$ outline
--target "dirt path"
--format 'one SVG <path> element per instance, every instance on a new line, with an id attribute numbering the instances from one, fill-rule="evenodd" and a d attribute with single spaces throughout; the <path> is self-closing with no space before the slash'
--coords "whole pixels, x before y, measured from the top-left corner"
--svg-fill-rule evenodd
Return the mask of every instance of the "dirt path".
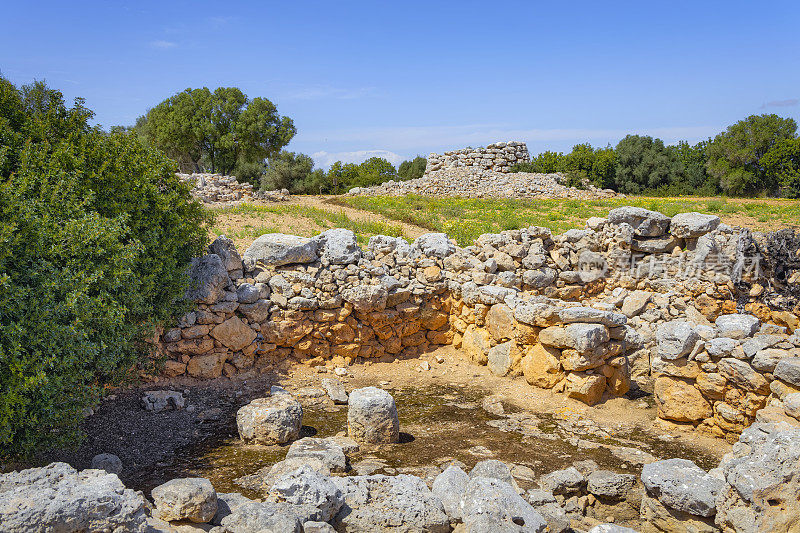
<path id="1" fill-rule="evenodd" d="M 358 221 L 378 221 L 401 227 L 404 236 L 410 239 L 415 239 L 421 235 L 430 232 L 431 230 L 418 226 L 389 218 L 379 214 L 354 208 L 347 206 L 335 205 L 327 202 L 331 199 L 336 198 L 336 196 L 294 196 L 292 202 L 304 206 L 313 207 L 331 212 L 344 213 L 348 218 Z"/>

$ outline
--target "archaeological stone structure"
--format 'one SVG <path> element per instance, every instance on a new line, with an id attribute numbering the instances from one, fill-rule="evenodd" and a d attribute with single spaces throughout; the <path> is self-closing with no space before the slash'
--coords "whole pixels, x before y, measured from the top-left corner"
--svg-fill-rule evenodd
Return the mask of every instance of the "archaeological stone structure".
<path id="1" fill-rule="evenodd" d="M 240 183 L 236 177 L 209 173 L 194 173 L 192 174 L 178 174 L 179 178 L 191 186 L 191 194 L 200 200 L 205 203 L 222 203 L 250 199 L 253 195 L 253 186 L 248 183 Z"/>
<path id="2" fill-rule="evenodd" d="M 491 143 L 486 148 L 466 148 L 447 152 L 440 154 L 430 153 L 427 159 L 426 173 L 447 169 L 471 167 L 480 170 L 489 170 L 499 172 L 507 172 L 514 164 L 527 162 L 531 161 L 526 143 L 517 141 Z"/>
<path id="3" fill-rule="evenodd" d="M 220 236 L 192 266 L 193 288 L 189 295 L 198 306 L 163 334 L 161 348 L 167 356 L 164 374 L 208 378 L 258 372 L 298 362 L 319 365 L 415 357 L 438 345 L 453 345 L 474 362 L 501 376 L 523 375 L 532 386 L 550 389 L 591 405 L 627 393 L 632 387 L 654 392 L 660 418 L 733 440 L 754 421 L 795 421 L 795 398 L 800 389 L 800 333 L 798 327 L 797 270 L 787 272 L 769 252 L 785 234 L 760 235 L 721 224 L 717 216 L 689 212 L 671 217 L 641 208 L 623 207 L 612 210 L 607 218 L 590 218 L 585 227 L 556 235 L 541 226 L 483 235 L 472 246 L 458 247 L 442 233 L 425 234 L 410 244 L 400 237 L 373 236 L 363 251 L 350 230 L 331 229 L 311 239 L 281 234 L 262 234 L 241 256 L 230 240 Z"/>

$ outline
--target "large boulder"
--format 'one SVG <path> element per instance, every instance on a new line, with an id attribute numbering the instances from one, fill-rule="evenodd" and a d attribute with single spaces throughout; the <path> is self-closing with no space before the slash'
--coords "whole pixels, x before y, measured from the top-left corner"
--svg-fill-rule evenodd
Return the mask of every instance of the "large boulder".
<path id="1" fill-rule="evenodd" d="M 713 516 L 716 512 L 716 497 L 723 489 L 725 484 L 722 480 L 707 473 L 691 461 L 684 459 L 667 459 L 644 465 L 641 476 L 641 480 L 649 494 L 668 507 L 697 516 L 706 517 Z"/>
<path id="2" fill-rule="evenodd" d="M 348 417 L 348 435 L 359 443 L 375 444 L 394 443 L 399 442 L 399 422 L 395 402 L 392 396 L 384 390 L 374 387 L 368 387 L 354 390 L 349 394 Z"/>
<path id="3" fill-rule="evenodd" d="M 752 368 L 747 362 L 733 358 L 723 358 L 718 363 L 718 373 L 740 388 L 750 391 L 765 394 L 769 394 L 769 383 L 764 376 Z"/>
<path id="4" fill-rule="evenodd" d="M 303 409 L 300 403 L 290 394 L 284 391 L 275 393 L 268 397 L 255 399 L 238 410 L 236 418 L 239 435 L 243 441 L 248 442 L 252 441 L 267 445 L 287 443 L 298 438 L 302 422 Z"/>
<path id="5" fill-rule="evenodd" d="M 386 476 L 382 475 L 339 477 L 332 479 L 342 491 L 345 503 L 331 522 L 335 529 L 340 532 L 357 532 L 378 531 L 394 533 L 418 532 L 445 533 L 450 531 L 450 522 L 441 500 L 432 493 L 419 477 L 402 474 L 397 476 Z"/>
<path id="6" fill-rule="evenodd" d="M 527 502 L 523 499 L 511 485 L 493 478 L 475 477 L 467 484 L 461 504 L 462 518 L 466 531 L 477 533 L 482 532 L 500 532 L 539 533 L 545 531 L 548 525 L 544 518 Z"/>
<path id="7" fill-rule="evenodd" d="M 286 455 L 286 459 L 305 457 L 309 457 L 318 459 L 329 468 L 331 472 L 345 472 L 347 469 L 347 459 L 341 445 L 329 438 L 306 437 L 292 443 Z"/>
<path id="8" fill-rule="evenodd" d="M 606 470 L 597 470 L 589 474 L 587 480 L 587 491 L 597 497 L 611 499 L 622 499 L 626 497 L 628 493 L 636 484 L 636 476 L 629 474 L 622 474 L 613 472 Z"/>
<path id="9" fill-rule="evenodd" d="M 800 503 L 797 498 L 800 493 L 800 428 L 783 423 L 777 424 L 756 423 L 743 431 L 732 452 L 726 455 L 719 466 L 726 480 L 717 500 L 716 525 L 726 531 L 797 531 L 800 527 Z"/>
<path id="10" fill-rule="evenodd" d="M 658 325 L 656 333 L 656 339 L 658 350 L 658 354 L 662 359 L 673 360 L 686 356 L 691 352 L 700 337 L 691 323 L 685 320 L 673 320 L 673 321 L 662 323 Z"/>
<path id="11" fill-rule="evenodd" d="M 537 343 L 528 349 L 526 354 L 521 361 L 521 369 L 528 383 L 534 386 L 544 388 L 552 388 L 564 378 L 564 374 L 559 361 L 561 354 L 560 350 Z"/>
<path id="12" fill-rule="evenodd" d="M 302 521 L 295 511 L 303 509 L 291 505 L 268 502 L 254 502 L 243 503 L 221 520 L 221 533 L 303 533 Z"/>
<path id="13" fill-rule="evenodd" d="M 0 475 L 0 530 L 10 533 L 46 532 L 75 533 L 105 531 L 120 533 L 142 533 L 146 531 L 147 503 L 141 493 L 126 488 L 115 474 L 110 474 L 100 470 L 87 470 L 79 472 L 65 463 L 53 463 L 45 467 L 29 469 Z"/>
<path id="14" fill-rule="evenodd" d="M 469 473 L 469 479 L 480 477 L 495 479 L 511 485 L 517 492 L 519 488 L 513 476 L 509 467 L 504 462 L 494 459 L 487 459 L 478 462 Z"/>
<path id="15" fill-rule="evenodd" d="M 716 229 L 721 222 L 718 216 L 695 212 L 679 213 L 671 218 L 670 231 L 675 237 L 682 238 L 697 238 Z"/>
<path id="16" fill-rule="evenodd" d="M 565 327 L 553 326 L 543 329 L 539 335 L 539 340 L 542 344 L 559 348 L 569 348 L 577 350 L 580 353 L 585 353 L 610 340 L 608 329 L 601 324 L 572 323 Z"/>
<path id="17" fill-rule="evenodd" d="M 151 495 L 155 505 L 154 516 L 162 520 L 168 521 L 187 520 L 198 523 L 210 522 L 217 512 L 217 495 L 210 481 L 204 478 L 180 478 L 171 480 L 152 489 Z"/>
<path id="18" fill-rule="evenodd" d="M 451 464 L 440 474 L 435 478 L 431 488 L 433 494 L 442 500 L 446 513 L 453 519 L 461 519 L 461 500 L 469 482 L 470 478 L 462 469 L 455 465 Z"/>
<path id="19" fill-rule="evenodd" d="M 322 233 L 315 238 L 319 245 L 319 253 L 321 258 L 326 260 L 331 264 L 335 264 L 344 265 L 357 263 L 361 256 L 361 250 L 358 245 L 355 233 L 350 230 L 339 228 L 335 228 Z"/>
<path id="20" fill-rule="evenodd" d="M 317 241 L 312 239 L 279 233 L 270 233 L 259 236 L 243 254 L 243 261 L 250 266 L 260 262 L 268 266 L 280 266 L 290 264 L 298 264 L 309 263 L 317 260 Z"/>
<path id="21" fill-rule="evenodd" d="M 455 251 L 455 247 L 450 241 L 447 235 L 443 233 L 428 233 L 420 236 L 413 242 L 413 248 L 417 249 L 424 255 L 443 259 L 451 254 Z"/>
<path id="22" fill-rule="evenodd" d="M 269 497 L 276 501 L 305 508 L 304 518 L 316 521 L 329 521 L 336 515 L 344 503 L 344 498 L 340 489 L 329 477 L 321 475 L 312 468 L 305 466 L 283 476 L 274 483 L 270 490 Z"/>
<path id="23" fill-rule="evenodd" d="M 720 337 L 725 337 L 735 339 L 742 339 L 753 336 L 760 326 L 760 320 L 755 316 L 743 314 L 729 314 L 727 315 L 721 315 L 716 319 L 715 323 Z"/>
<path id="24" fill-rule="evenodd" d="M 698 422 L 712 416 L 713 412 L 711 405 L 698 389 L 690 381 L 685 379 L 665 376 L 660 376 L 655 379 L 654 390 L 654 395 L 658 409 L 658 417 L 683 422 Z"/>
<path id="25" fill-rule="evenodd" d="M 243 267 L 242 263 L 242 259 L 232 240 L 223 235 L 219 235 L 209 246 L 210 253 L 218 255 L 222 261 L 227 271 L 232 272 L 241 271 Z"/>
<path id="26" fill-rule="evenodd" d="M 610 211 L 608 218 L 609 223 L 617 225 L 625 223 L 630 225 L 637 236 L 656 237 L 663 235 L 670 226 L 670 218 L 661 213 L 638 207 L 624 206 Z"/>
<path id="27" fill-rule="evenodd" d="M 189 287 L 186 292 L 186 298 L 191 301 L 207 304 L 213 304 L 219 301 L 224 294 L 225 288 L 230 282 L 229 274 L 222 259 L 217 254 L 209 254 L 199 258 L 192 259 L 189 268 Z"/>
<path id="28" fill-rule="evenodd" d="M 386 308 L 388 293 L 387 289 L 381 285 L 359 285 L 346 288 L 341 291 L 342 298 L 347 302 L 351 303 L 357 312 L 366 313 L 377 311 L 381 311 Z"/>
<path id="29" fill-rule="evenodd" d="M 580 492 L 586 485 L 586 479 L 583 474 L 574 467 L 569 467 L 562 470 L 557 470 L 545 475 L 540 478 L 539 484 L 541 488 L 554 494 L 570 494 Z"/>

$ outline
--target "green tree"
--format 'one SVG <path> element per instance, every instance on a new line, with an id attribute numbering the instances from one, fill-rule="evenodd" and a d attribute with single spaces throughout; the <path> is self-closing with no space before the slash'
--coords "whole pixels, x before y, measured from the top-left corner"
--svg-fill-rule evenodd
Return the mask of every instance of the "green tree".
<path id="1" fill-rule="evenodd" d="M 81 411 L 96 401 L 104 384 L 120 381 L 139 358 L 148 355 L 146 338 L 152 334 L 153 326 L 179 312 L 187 281 L 186 270 L 191 258 L 201 253 L 206 245 L 208 216 L 176 176 L 174 163 L 130 134 L 119 132 L 108 134 L 88 124 L 92 114 L 79 99 L 68 109 L 61 94 L 39 82 L 19 89 L 0 78 L 0 169 L 0 386 L 0 458 L 29 454 L 41 447 L 65 445 L 76 441 Z"/>
<path id="2" fill-rule="evenodd" d="M 547 174 L 566 171 L 566 158 L 562 152 L 545 151 L 539 154 L 529 162 L 518 163 L 512 166 L 510 172 L 522 172 L 543 173 Z"/>
<path id="3" fill-rule="evenodd" d="M 595 152 L 591 170 L 589 174 L 590 178 L 594 185 L 600 188 L 613 188 L 616 171 L 616 152 L 611 146 L 601 149 L 597 149 Z"/>
<path id="4" fill-rule="evenodd" d="M 653 138 L 648 136 L 628 135 L 615 146 L 616 158 L 615 189 L 620 192 L 636 194 L 648 190 L 656 189 L 671 182 L 677 176 L 681 174 L 682 168 L 676 152 L 665 146 L 662 140 Z"/>
<path id="5" fill-rule="evenodd" d="M 334 194 L 338 194 L 341 192 L 346 192 L 351 188 L 358 186 L 359 176 L 359 165 L 352 163 L 344 163 L 337 161 L 330 166 L 328 174 Z"/>
<path id="6" fill-rule="evenodd" d="M 379 184 L 397 178 L 397 173 L 394 166 L 386 159 L 378 157 L 373 157 L 366 160 L 359 165 L 358 176 L 359 176 L 355 186 L 367 187 Z"/>
<path id="7" fill-rule="evenodd" d="M 790 198 L 800 198 L 800 138 L 782 139 L 773 145 L 760 161 L 765 173 L 767 181 L 779 184 L 781 195 Z"/>
<path id="8" fill-rule="evenodd" d="M 728 127 L 726 131 L 717 135 L 707 148 L 709 174 L 714 178 L 724 192 L 733 195 L 755 194 L 774 191 L 779 185 L 774 176 L 767 173 L 761 160 L 770 149 L 783 139 L 795 139 L 798 126 L 793 119 L 780 117 L 774 114 L 751 115 Z"/>
<path id="9" fill-rule="evenodd" d="M 178 162 L 180 168 L 186 172 L 204 170 L 229 174 L 235 172 L 237 168 L 253 162 L 261 162 L 277 154 L 295 136 L 296 130 L 291 119 L 279 115 L 274 104 L 266 98 L 248 98 L 239 88 L 218 88 L 212 92 L 206 87 L 199 89 L 187 89 L 163 101 L 137 120 L 135 129 L 142 137 Z"/>
<path id="10" fill-rule="evenodd" d="M 427 165 L 427 159 L 421 156 L 417 156 L 412 160 L 407 160 L 402 162 L 399 166 L 397 172 L 399 178 L 403 180 L 417 179 L 423 176 Z"/>
<path id="11" fill-rule="evenodd" d="M 294 194 L 308 192 L 302 189 L 304 181 L 312 171 L 313 167 L 313 161 L 311 157 L 305 154 L 285 151 L 282 151 L 274 157 L 270 158 L 260 184 L 261 190 L 266 190 L 287 189 Z"/>

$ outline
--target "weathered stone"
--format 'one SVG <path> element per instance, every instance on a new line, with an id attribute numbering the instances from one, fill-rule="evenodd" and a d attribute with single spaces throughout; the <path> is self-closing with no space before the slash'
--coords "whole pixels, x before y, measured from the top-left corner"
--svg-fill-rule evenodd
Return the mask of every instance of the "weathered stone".
<path id="1" fill-rule="evenodd" d="M 347 459 L 341 446 L 332 440 L 325 438 L 306 437 L 292 443 L 286 455 L 286 459 L 309 457 L 318 459 L 332 472 L 345 472 L 347 469 Z"/>
<path id="2" fill-rule="evenodd" d="M 440 474 L 435 479 L 431 488 L 432 493 L 440 499 L 448 516 L 453 519 L 461 519 L 461 500 L 463 496 L 470 479 L 468 475 L 459 467 L 451 464 Z"/>
<path id="3" fill-rule="evenodd" d="M 491 348 L 488 353 L 487 358 L 487 366 L 492 373 L 499 376 L 504 376 L 509 373 L 512 369 L 518 367 L 522 358 L 522 354 L 515 341 L 507 341 Z"/>
<path id="4" fill-rule="evenodd" d="M 0 475 L 0 530 L 11 533 L 38 532 L 80 533 L 87 532 L 145 533 L 146 529 L 147 511 L 148 505 L 141 493 L 125 488 L 116 475 L 99 470 L 86 470 L 80 473 L 65 463 L 52 463 L 45 467 L 29 469 Z"/>
<path id="5" fill-rule="evenodd" d="M 369 313 L 375 311 L 381 311 L 386 308 L 388 293 L 386 289 L 380 285 L 360 285 L 344 289 L 341 293 L 343 300 L 352 304 L 355 311 L 363 313 Z"/>
<path id="6" fill-rule="evenodd" d="M 348 411 L 348 435 L 358 442 L 371 444 L 394 443 L 399 441 L 399 424 L 397 412 L 393 397 L 386 391 L 372 386 L 354 390 L 350 393 Z"/>
<path id="7" fill-rule="evenodd" d="M 558 349 L 545 346 L 539 343 L 529 348 L 521 363 L 521 368 L 526 380 L 529 384 L 534 386 L 548 389 L 553 387 L 563 379 L 564 375 L 559 362 L 560 352 Z"/>
<path id="8" fill-rule="evenodd" d="M 187 520 L 198 523 L 209 522 L 215 515 L 217 511 L 217 495 L 210 481 L 204 478 L 179 478 L 167 482 L 154 488 L 151 493 L 155 505 L 154 516 L 166 521 Z"/>
<path id="9" fill-rule="evenodd" d="M 239 351 L 251 344 L 255 339 L 258 334 L 239 318 L 234 316 L 212 328 L 210 335 L 214 338 L 233 351 Z"/>
<path id="10" fill-rule="evenodd" d="M 738 314 L 730 314 L 726 315 L 721 315 L 716 319 L 715 324 L 718 330 L 719 337 L 727 337 L 735 339 L 742 339 L 754 335 L 760 325 L 760 320 L 752 315 Z"/>
<path id="11" fill-rule="evenodd" d="M 579 400 L 589 405 L 594 405 L 600 401 L 606 386 L 606 379 L 604 375 L 593 374 L 589 374 L 582 372 L 572 372 L 567 375 L 566 393 L 570 397 Z"/>
<path id="12" fill-rule="evenodd" d="M 261 444 L 282 444 L 298 438 L 302 420 L 303 411 L 299 402 L 291 395 L 285 392 L 279 392 L 268 397 L 256 399 L 238 410 L 236 418 L 239 435 L 243 441 L 254 441 Z"/>
<path id="13" fill-rule="evenodd" d="M 490 335 L 485 329 L 477 328 L 474 324 L 470 324 L 466 329 L 463 335 L 462 342 L 462 348 L 468 357 L 475 363 L 484 365 L 488 363 L 488 354 L 491 347 Z"/>
<path id="14" fill-rule="evenodd" d="M 500 342 L 512 338 L 514 334 L 514 323 L 513 312 L 506 304 L 496 304 L 490 308 L 485 318 L 486 328 L 495 341 Z"/>
<path id="15" fill-rule="evenodd" d="M 443 259 L 455 251 L 455 247 L 449 240 L 448 236 L 443 233 L 428 233 L 420 236 L 413 242 L 413 248 L 417 249 L 424 255 Z"/>
<path id="16" fill-rule="evenodd" d="M 656 237 L 642 237 L 633 239 L 631 246 L 631 250 L 651 254 L 669 253 L 679 245 L 678 239 L 672 235 L 664 235 Z"/>
<path id="17" fill-rule="evenodd" d="M 747 362 L 732 358 L 723 358 L 718 363 L 718 370 L 720 374 L 740 388 L 751 391 L 766 394 L 769 392 L 769 384 L 765 378 L 751 367 Z"/>
<path id="18" fill-rule="evenodd" d="M 696 422 L 708 418 L 713 414 L 711 406 L 698 389 L 685 379 L 662 376 L 655 379 L 654 394 L 658 408 L 659 417 L 682 422 Z"/>
<path id="19" fill-rule="evenodd" d="M 361 256 L 361 250 L 357 242 L 355 233 L 350 230 L 339 228 L 335 228 L 326 231 L 314 238 L 318 243 L 318 249 L 320 257 L 326 260 L 331 264 L 338 264 L 345 265 L 357 263 Z"/>
<path id="20" fill-rule="evenodd" d="M 261 293 L 260 289 L 249 283 L 243 283 L 238 287 L 236 292 L 238 301 L 241 304 L 252 304 L 256 302 L 260 297 Z"/>
<path id="21" fill-rule="evenodd" d="M 97 454 L 92 458 L 91 467 L 93 469 L 103 470 L 110 474 L 119 474 L 123 468 L 122 462 L 118 456 L 110 453 Z"/>
<path id="22" fill-rule="evenodd" d="M 723 490 L 725 483 L 721 479 L 711 476 L 691 461 L 684 459 L 668 459 L 648 464 L 643 467 L 641 479 L 649 494 L 653 495 L 662 503 L 674 509 L 698 516 L 707 517 L 713 516 L 716 511 L 716 500 L 718 493 Z"/>
<path id="23" fill-rule="evenodd" d="M 540 487 L 544 490 L 552 492 L 554 494 L 571 494 L 579 492 L 586 486 L 586 478 L 574 467 L 570 467 L 562 470 L 557 470 L 541 477 L 539 481 Z"/>
<path id="24" fill-rule="evenodd" d="M 652 293 L 641 290 L 636 290 L 627 295 L 623 301 L 621 309 L 622 314 L 630 318 L 641 314 L 645 309 L 652 297 Z"/>
<path id="25" fill-rule="evenodd" d="M 445 533 L 450 531 L 449 518 L 440 499 L 434 495 L 419 477 L 402 474 L 392 477 L 381 475 L 338 477 L 333 479 L 342 492 L 345 499 L 345 504 L 331 522 L 335 529 L 340 532 L 352 532 L 383 531 L 392 533 L 409 533 L 419 531 L 434 533 Z"/>
<path id="26" fill-rule="evenodd" d="M 511 531 L 539 533 L 545 531 L 547 527 L 547 523 L 544 519 L 533 507 L 520 497 L 516 490 L 510 485 L 496 479 L 477 477 L 469 481 L 462 500 L 461 509 L 465 530 L 476 533 L 494 531 L 500 532 Z"/>
<path id="27" fill-rule="evenodd" d="M 338 486 L 329 478 L 321 475 L 311 468 L 305 466 L 285 475 L 276 481 L 270 490 L 269 497 L 277 502 L 304 507 L 308 516 L 304 516 L 307 520 L 324 521 L 329 521 L 338 513 L 344 503 L 344 497 Z"/>
<path id="28" fill-rule="evenodd" d="M 598 497 L 613 499 L 622 499 L 626 497 L 628 493 L 636 484 L 636 476 L 629 474 L 622 474 L 616 473 L 606 470 L 598 470 L 589 474 L 587 480 L 587 488 L 588 492 Z"/>
<path id="29" fill-rule="evenodd" d="M 333 378 L 323 378 L 321 381 L 321 385 L 332 401 L 336 404 L 348 404 L 348 396 L 342 383 L 339 379 Z"/>
<path id="30" fill-rule="evenodd" d="M 289 264 L 308 263 L 317 260 L 317 241 L 312 239 L 279 233 L 270 233 L 259 236 L 244 253 L 243 260 L 246 264 L 254 265 L 257 261 L 269 266 L 280 266 Z"/>
<path id="31" fill-rule="evenodd" d="M 207 304 L 213 304 L 220 300 L 224 294 L 225 288 L 230 282 L 228 272 L 221 258 L 215 254 L 210 254 L 199 258 L 193 259 L 189 268 L 190 285 L 185 297 L 189 300 Z"/>
<path id="32" fill-rule="evenodd" d="M 474 479 L 480 477 L 495 479 L 510 485 L 517 491 L 519 489 L 509 467 L 504 462 L 494 459 L 485 459 L 477 463 L 469 473 L 469 478 Z"/>
<path id="33" fill-rule="evenodd" d="M 142 402 L 146 410 L 158 413 L 167 410 L 179 410 L 184 408 L 185 404 L 185 400 L 182 393 L 170 390 L 155 390 L 153 391 L 145 391 L 142 398 Z"/>
<path id="34" fill-rule="evenodd" d="M 695 212 L 679 213 L 671 218 L 670 231 L 674 236 L 681 238 L 697 238 L 716 229 L 720 223 L 720 219 L 717 215 L 712 215 Z"/>
<path id="35" fill-rule="evenodd" d="M 295 511 L 304 509 L 289 505 L 270 502 L 251 502 L 240 505 L 228 515 L 221 520 L 221 528 L 223 533 L 302 533 L 302 522 Z"/>
<path id="36" fill-rule="evenodd" d="M 571 348 L 581 352 L 585 352 L 593 349 L 602 343 L 608 342 L 610 338 L 608 330 L 605 326 L 598 324 L 588 324 L 577 323 L 562 327 L 554 326 L 543 329 L 539 335 L 539 339 L 542 344 L 559 348 Z"/>
<path id="37" fill-rule="evenodd" d="M 225 354 L 219 353 L 210 353 L 202 355 L 196 355 L 189 360 L 186 371 L 192 377 L 204 379 L 212 379 L 220 377 L 222 373 L 225 360 Z"/>
<path id="38" fill-rule="evenodd" d="M 570 307 L 560 310 L 558 315 L 561 322 L 568 324 L 577 322 L 586 323 L 602 324 L 609 327 L 617 327 L 624 326 L 627 321 L 627 317 L 621 314 L 588 307 Z"/>
<path id="39" fill-rule="evenodd" d="M 684 320 L 675 320 L 673 321 L 659 324 L 657 330 L 656 337 L 659 356 L 664 359 L 673 360 L 687 355 L 691 352 L 699 338 L 699 337 L 692 324 Z"/>
<path id="40" fill-rule="evenodd" d="M 775 377 L 792 385 L 800 388 L 800 357 L 791 357 L 779 360 L 773 373 Z"/>
<path id="41" fill-rule="evenodd" d="M 670 218 L 658 212 L 650 211 L 639 207 L 626 206 L 613 209 L 609 212 L 608 219 L 609 223 L 617 225 L 625 223 L 629 224 L 633 229 L 635 234 L 639 236 L 657 237 L 663 235 L 669 227 L 670 223 Z"/>

